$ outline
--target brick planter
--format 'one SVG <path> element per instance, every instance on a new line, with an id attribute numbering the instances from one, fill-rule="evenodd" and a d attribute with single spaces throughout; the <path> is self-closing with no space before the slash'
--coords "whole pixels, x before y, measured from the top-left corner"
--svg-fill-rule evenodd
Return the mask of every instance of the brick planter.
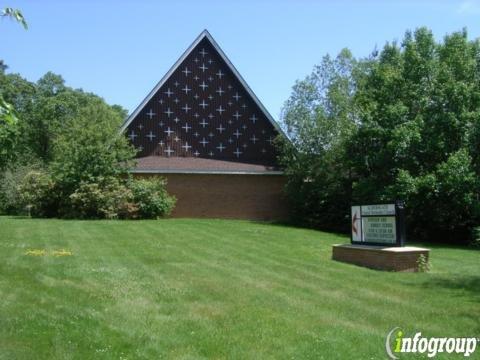
<path id="1" fill-rule="evenodd" d="M 332 251 L 332 259 L 338 261 L 349 263 L 374 269 L 390 271 L 413 272 L 418 271 L 418 260 L 420 255 L 424 255 L 428 263 L 430 249 L 414 247 L 387 247 L 362 245 L 338 244 L 333 246 Z"/>

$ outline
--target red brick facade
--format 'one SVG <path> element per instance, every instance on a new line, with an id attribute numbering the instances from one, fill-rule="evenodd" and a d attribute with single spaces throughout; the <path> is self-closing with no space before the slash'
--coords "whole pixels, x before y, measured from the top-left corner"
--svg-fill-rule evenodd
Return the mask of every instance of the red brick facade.
<path id="1" fill-rule="evenodd" d="M 168 180 L 167 191 L 177 197 L 177 204 L 171 217 L 214 218 L 227 218 L 261 220 L 282 220 L 287 218 L 287 208 L 283 193 L 283 188 L 285 184 L 285 177 L 281 175 L 257 175 L 235 174 L 158 174 Z M 151 174 L 134 174 L 141 177 L 159 176 Z"/>

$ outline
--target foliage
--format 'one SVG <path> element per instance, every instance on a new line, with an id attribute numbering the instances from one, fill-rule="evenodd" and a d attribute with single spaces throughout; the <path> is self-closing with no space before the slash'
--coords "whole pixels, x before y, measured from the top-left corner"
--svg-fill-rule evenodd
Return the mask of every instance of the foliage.
<path id="1" fill-rule="evenodd" d="M 175 205 L 176 199 L 168 194 L 165 188 L 166 184 L 166 179 L 155 177 L 154 178 L 144 179 L 131 179 L 128 184 L 129 189 L 132 190 L 134 202 L 138 207 L 138 214 L 140 218 L 154 219 L 167 216 L 171 213 Z"/>
<path id="2" fill-rule="evenodd" d="M 417 272 L 423 272 L 421 273 L 429 272 L 430 270 L 430 264 L 427 258 L 424 254 L 420 254 L 418 258 L 416 263 L 417 267 Z"/>
<path id="3" fill-rule="evenodd" d="M 3 97 L 0 92 L 0 170 L 3 170 L 7 165 L 10 162 L 15 158 L 15 148 L 17 140 L 18 132 L 18 120 L 15 114 L 13 106 L 5 101 Z"/>
<path id="4" fill-rule="evenodd" d="M 358 62 L 339 78 L 352 84 L 334 98 L 328 97 L 339 72 L 334 67 L 314 78 L 315 73 L 304 82 L 297 84 L 283 111 L 287 129 L 300 129 L 291 133 L 295 151 L 284 147 L 284 154 L 296 156 L 284 156 L 290 183 L 295 182 L 290 191 L 291 197 L 296 197 L 294 188 L 302 189 L 296 207 L 301 209 L 302 216 L 315 225 L 325 228 L 340 227 L 347 222 L 349 202 L 367 203 L 404 199 L 407 207 L 407 228 L 410 238 L 438 241 L 464 242 L 469 239 L 472 227 L 480 222 L 480 73 L 480 41 L 469 41 L 465 30 L 445 36 L 444 42 L 436 43 L 430 30 L 421 27 L 413 33 L 407 32 L 402 43 L 387 44 L 376 56 Z M 339 107 L 345 111 L 339 113 L 331 110 Z M 331 130 L 331 113 L 335 123 Z M 333 179 L 333 189 L 328 179 Z"/>
<path id="5" fill-rule="evenodd" d="M 360 70 L 367 67 L 369 63 L 356 61 L 346 48 L 334 59 L 328 56 L 324 57 L 321 64 L 306 79 L 295 84 L 292 95 L 285 105 L 282 116 L 286 126 L 286 131 L 291 141 L 284 141 L 279 144 L 283 151 L 280 160 L 285 167 L 288 178 L 286 190 L 295 220 L 304 224 L 332 230 L 345 230 L 345 210 L 351 200 L 350 172 L 349 163 L 345 152 L 346 144 L 356 130 L 358 118 L 354 105 L 354 96 L 357 83 L 363 74 Z"/>
<path id="6" fill-rule="evenodd" d="M 472 235 L 471 245 L 475 247 L 476 247 L 480 248 L 480 226 L 477 226 L 473 228 Z"/>
<path id="7" fill-rule="evenodd" d="M 7 17 L 12 19 L 16 21 L 21 24 L 24 28 L 24 29 L 28 29 L 28 25 L 23 15 L 20 10 L 7 7 L 2 10 L 0 14 L 0 17 Z"/>
<path id="8" fill-rule="evenodd" d="M 39 170 L 34 170 L 29 172 L 23 177 L 18 190 L 20 195 L 21 203 L 28 211 L 31 216 L 38 217 L 51 217 L 57 215 L 58 203 L 59 201 L 58 194 L 55 188 L 55 184 L 50 175 L 43 171 Z"/>
<path id="9" fill-rule="evenodd" d="M 18 162 L 7 168 L 4 172 L 0 174 L 0 213 L 13 214 L 22 214 L 26 211 L 19 191 L 19 185 L 23 180 L 23 178 L 32 170 L 42 170 L 42 163 L 29 158 L 27 162 Z"/>
<path id="10" fill-rule="evenodd" d="M 132 191 L 125 186 L 117 178 L 112 177 L 108 178 L 98 178 L 99 182 L 91 183 L 81 183 L 78 187 L 69 197 L 68 207 L 65 211 L 67 217 L 82 219 L 100 219 L 129 218 L 136 217 L 138 207 L 133 202 L 133 196 Z"/>
<path id="11" fill-rule="evenodd" d="M 118 130 L 122 120 L 115 111 L 101 101 L 97 101 L 80 109 L 77 115 L 70 125 L 56 140 L 54 145 L 53 158 L 50 168 L 54 179 L 65 198 L 77 190 L 81 184 L 101 182 L 101 179 L 126 175 L 131 166 L 135 151 L 124 136 Z"/>

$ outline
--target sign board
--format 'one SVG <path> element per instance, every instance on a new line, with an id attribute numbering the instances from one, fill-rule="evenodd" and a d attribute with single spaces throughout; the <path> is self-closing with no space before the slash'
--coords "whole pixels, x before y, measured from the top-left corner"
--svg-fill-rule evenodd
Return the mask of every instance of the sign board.
<path id="1" fill-rule="evenodd" d="M 352 244 L 376 245 L 397 246 L 404 246 L 405 240 L 404 211 L 404 204 L 400 200 L 395 203 L 367 205 L 356 205 L 351 207 L 351 219 L 352 233 L 351 240 Z"/>

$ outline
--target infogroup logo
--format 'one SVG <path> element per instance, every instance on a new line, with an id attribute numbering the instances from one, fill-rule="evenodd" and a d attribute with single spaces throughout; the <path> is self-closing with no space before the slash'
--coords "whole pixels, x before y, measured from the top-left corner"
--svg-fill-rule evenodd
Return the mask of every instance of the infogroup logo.
<path id="1" fill-rule="evenodd" d="M 393 360 L 399 359 L 398 355 L 402 353 L 414 353 L 425 354 L 425 352 L 430 359 L 440 353 L 457 354 L 461 354 L 465 357 L 468 357 L 475 352 L 479 339 L 474 337 L 468 338 L 450 338 L 444 337 L 440 338 L 434 337 L 429 338 L 423 337 L 421 332 L 416 332 L 413 337 L 406 337 L 404 333 L 399 327 L 395 327 L 387 334 L 385 346 L 387 354 Z"/>

